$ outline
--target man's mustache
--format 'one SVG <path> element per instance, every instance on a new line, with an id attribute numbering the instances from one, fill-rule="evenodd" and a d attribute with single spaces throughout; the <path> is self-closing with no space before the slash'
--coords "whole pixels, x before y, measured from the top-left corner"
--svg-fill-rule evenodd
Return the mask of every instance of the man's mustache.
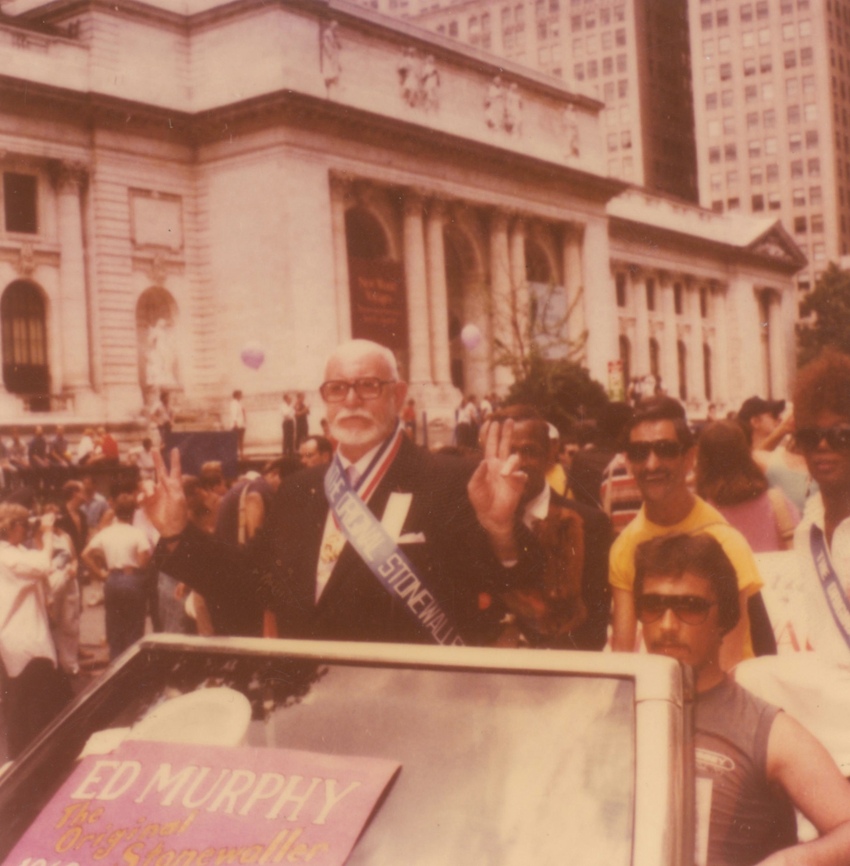
<path id="1" fill-rule="evenodd" d="M 688 645 L 675 641 L 662 640 L 653 642 L 650 646 L 651 650 L 671 648 L 680 649 L 688 649 Z"/>
<path id="2" fill-rule="evenodd" d="M 340 412 L 336 415 L 335 422 L 338 423 L 341 421 L 352 419 L 360 419 L 368 421 L 374 421 L 373 416 L 367 412 L 360 410 L 345 410 Z"/>

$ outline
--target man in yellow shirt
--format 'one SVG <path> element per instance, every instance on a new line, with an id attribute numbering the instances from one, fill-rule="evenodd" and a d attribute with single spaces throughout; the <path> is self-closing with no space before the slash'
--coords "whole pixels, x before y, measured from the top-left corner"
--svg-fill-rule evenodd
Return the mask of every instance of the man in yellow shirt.
<path id="1" fill-rule="evenodd" d="M 609 581 L 612 587 L 613 605 L 612 649 L 622 651 L 634 651 L 636 644 L 637 623 L 633 591 L 635 572 L 634 553 L 640 543 L 661 535 L 707 533 L 718 541 L 733 564 L 737 574 L 741 617 L 736 627 L 725 636 L 721 650 L 721 664 L 726 671 L 741 659 L 754 656 L 748 612 L 748 600 L 759 592 L 762 584 L 752 552 L 742 535 L 727 523 L 721 514 L 689 490 L 687 478 L 694 466 L 696 452 L 693 434 L 687 424 L 683 407 L 673 398 L 659 396 L 642 402 L 627 428 L 626 457 L 643 499 L 643 505 L 635 518 L 621 533 L 612 547 L 609 562 Z"/>

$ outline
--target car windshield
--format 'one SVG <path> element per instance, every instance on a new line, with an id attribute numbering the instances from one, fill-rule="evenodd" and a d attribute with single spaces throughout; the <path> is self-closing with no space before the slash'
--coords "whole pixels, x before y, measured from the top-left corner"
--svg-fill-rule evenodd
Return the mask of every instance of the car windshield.
<path id="1" fill-rule="evenodd" d="M 82 747 L 93 730 L 133 726 L 176 696 L 203 689 L 227 687 L 245 695 L 251 703 L 251 720 L 241 740 L 243 746 L 391 759 L 402 767 L 347 862 L 375 866 L 432 866 L 461 863 L 519 866 L 569 863 L 573 866 L 626 866 L 630 863 L 634 808 L 635 723 L 634 684 L 629 678 L 336 662 L 202 653 L 178 655 L 159 650 L 142 653 L 115 677 L 86 713 L 86 728 L 66 739 L 66 753 Z M 28 802 L 42 805 L 71 770 L 70 761 L 65 774 L 50 784 L 24 794 Z"/>

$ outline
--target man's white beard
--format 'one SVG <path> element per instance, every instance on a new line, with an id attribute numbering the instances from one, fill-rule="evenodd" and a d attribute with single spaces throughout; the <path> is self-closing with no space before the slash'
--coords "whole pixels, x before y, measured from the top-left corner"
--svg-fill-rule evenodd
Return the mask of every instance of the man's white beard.
<path id="1" fill-rule="evenodd" d="M 368 444 L 377 445 L 391 432 L 392 428 L 388 426 L 384 428 L 372 415 L 358 412 L 354 412 L 342 416 L 338 415 L 330 424 L 331 435 L 336 439 L 341 446 L 348 446 L 361 447 Z M 369 422 L 369 426 L 344 426 L 341 422 L 351 418 L 359 418 Z"/>

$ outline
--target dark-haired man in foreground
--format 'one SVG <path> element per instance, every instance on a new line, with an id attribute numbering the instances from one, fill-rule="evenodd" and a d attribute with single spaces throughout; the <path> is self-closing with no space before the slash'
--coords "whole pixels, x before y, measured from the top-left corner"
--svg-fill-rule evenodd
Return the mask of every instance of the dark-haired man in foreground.
<path id="1" fill-rule="evenodd" d="M 657 538 L 639 546 L 636 554 L 635 609 L 650 653 L 666 655 L 694 668 L 696 690 L 695 721 L 696 732 L 697 822 L 695 861 L 699 866 L 779 866 L 795 864 L 834 866 L 850 863 L 850 787 L 824 747 L 793 718 L 755 696 L 726 676 L 719 661 L 723 637 L 735 627 L 740 616 L 736 571 L 718 542 L 709 535 L 678 535 Z M 810 842 L 797 844 L 794 805 L 815 825 L 821 837 Z"/>

